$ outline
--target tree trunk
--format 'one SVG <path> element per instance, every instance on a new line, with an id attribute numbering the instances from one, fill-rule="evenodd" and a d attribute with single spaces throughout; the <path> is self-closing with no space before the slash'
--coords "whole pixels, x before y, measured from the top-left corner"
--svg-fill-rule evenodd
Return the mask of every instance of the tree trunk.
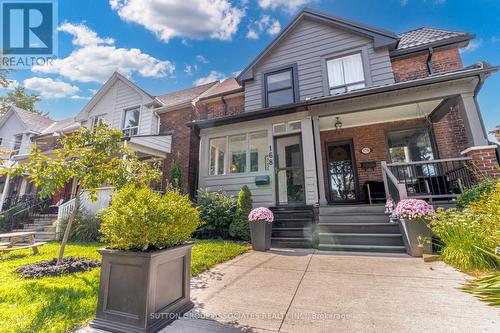
<path id="1" fill-rule="evenodd" d="M 57 265 L 61 265 L 64 254 L 65 248 L 69 237 L 73 222 L 77 214 L 80 203 L 80 198 L 81 194 L 78 192 L 81 192 L 77 190 L 76 192 L 75 199 L 75 203 L 72 211 L 69 217 L 68 221 L 63 237 L 57 261 Z"/>

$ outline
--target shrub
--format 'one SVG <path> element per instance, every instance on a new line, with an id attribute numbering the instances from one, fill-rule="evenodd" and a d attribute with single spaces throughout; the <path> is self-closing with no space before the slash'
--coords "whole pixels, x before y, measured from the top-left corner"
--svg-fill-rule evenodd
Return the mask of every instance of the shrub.
<path id="1" fill-rule="evenodd" d="M 181 192 L 184 192 L 184 181 L 182 173 L 181 163 L 179 154 L 178 153 L 175 159 L 172 164 L 170 171 L 169 182 L 174 190 L 175 188 Z"/>
<path id="2" fill-rule="evenodd" d="M 241 188 L 238 195 L 237 206 L 235 216 L 231 224 L 230 225 L 229 232 L 231 236 L 246 241 L 250 240 L 250 231 L 248 217 L 253 205 L 252 194 L 248 187 L 246 185 Z"/>
<path id="3" fill-rule="evenodd" d="M 229 227 L 235 216 L 236 204 L 234 198 L 227 195 L 224 191 L 220 190 L 216 192 L 211 192 L 206 189 L 199 190 L 197 206 L 200 213 L 200 217 L 205 223 L 199 227 L 195 234 L 198 238 L 221 238 L 225 239 L 229 238 Z"/>
<path id="4" fill-rule="evenodd" d="M 478 226 L 481 233 L 485 235 L 486 239 L 497 245 L 500 245 L 500 210 L 499 206 L 500 200 L 500 180 L 497 180 L 488 192 L 486 192 L 481 196 L 480 200 L 474 201 L 469 204 L 470 209 L 474 212 L 474 214 L 478 221 Z"/>
<path id="5" fill-rule="evenodd" d="M 468 283 L 466 288 L 463 289 L 470 293 L 475 295 L 485 302 L 492 306 L 500 306 L 500 272 L 495 272 L 490 274 Z"/>
<path id="6" fill-rule="evenodd" d="M 95 242 L 100 240 L 102 236 L 99 230 L 101 225 L 102 220 L 97 216 L 93 215 L 89 213 L 84 209 L 80 209 L 77 214 L 73 223 L 71 231 L 70 230 L 69 240 L 73 242 Z M 60 229 L 62 233 L 66 228 L 67 223 L 67 219 L 61 220 L 61 225 Z"/>
<path id="7" fill-rule="evenodd" d="M 498 182 L 493 179 L 486 179 L 478 184 L 467 189 L 459 196 L 458 196 L 456 204 L 457 208 L 462 209 L 466 207 L 471 203 L 480 199 L 483 194 L 487 194 L 492 191 L 495 186 Z"/>
<path id="8" fill-rule="evenodd" d="M 179 245 L 190 239 L 192 234 L 201 223 L 198 211 L 192 206 L 188 197 L 176 191 L 171 191 L 162 196 L 148 188 L 129 185 L 113 195 L 111 206 L 100 213 L 103 220 L 101 231 L 110 248 L 125 250 L 138 250 L 143 251 L 160 249 Z"/>

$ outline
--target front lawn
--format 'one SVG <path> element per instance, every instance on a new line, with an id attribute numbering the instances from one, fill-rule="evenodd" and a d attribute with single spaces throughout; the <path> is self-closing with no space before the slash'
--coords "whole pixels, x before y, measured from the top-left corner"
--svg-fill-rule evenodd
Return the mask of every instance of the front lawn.
<path id="1" fill-rule="evenodd" d="M 92 319 L 95 314 L 95 310 L 99 285 L 99 268 L 86 272 L 69 275 L 28 280 L 13 272 L 16 268 L 37 261 L 49 259 L 56 257 L 59 249 L 59 243 L 48 243 L 41 247 L 39 255 L 33 256 L 31 250 L 16 251 L 3 255 L 3 261 L 0 261 L 0 332 L 7 333 L 64 332 L 85 324 Z M 228 260 L 249 250 L 249 246 L 245 244 L 226 241 L 198 241 L 193 248 L 192 255 L 191 271 L 194 276 L 217 264 Z M 65 256 L 73 256 L 94 259 L 100 259 L 100 255 L 95 251 L 102 245 L 96 244 L 70 244 L 66 247 Z"/>

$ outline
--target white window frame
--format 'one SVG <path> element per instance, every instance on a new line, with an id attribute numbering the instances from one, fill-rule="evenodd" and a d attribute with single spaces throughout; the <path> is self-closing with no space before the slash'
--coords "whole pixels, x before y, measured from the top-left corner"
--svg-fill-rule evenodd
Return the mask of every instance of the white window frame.
<path id="1" fill-rule="evenodd" d="M 247 175 L 252 175 L 257 174 L 268 173 L 270 170 L 251 171 L 250 164 L 251 163 L 250 156 L 250 135 L 261 132 L 266 132 L 266 137 L 269 141 L 269 129 L 262 129 L 249 132 L 241 133 L 231 133 L 230 135 L 220 136 L 216 136 L 208 138 L 208 164 L 207 171 L 208 177 L 230 176 Z M 229 169 L 231 161 L 230 160 L 229 141 L 229 137 L 238 136 L 242 136 L 245 135 L 246 139 L 246 168 L 245 172 L 231 173 Z M 221 138 L 225 139 L 225 143 L 226 151 L 224 162 L 224 173 L 222 174 L 211 175 L 210 172 L 211 153 L 210 148 L 210 140 L 223 139 Z"/>
<path id="2" fill-rule="evenodd" d="M 96 115 L 91 117 L 90 120 L 90 127 L 93 131 L 95 127 L 103 124 L 106 122 L 105 118 L 105 114 L 99 114 L 101 115 Z"/>
<path id="3" fill-rule="evenodd" d="M 124 109 L 123 110 L 122 114 L 121 129 L 125 135 L 130 137 L 139 135 L 142 113 L 142 108 L 140 105 L 138 106 L 129 107 Z M 129 111 L 135 110 L 136 109 L 139 111 L 138 124 L 137 126 L 131 127 L 125 127 L 124 123 L 126 118 L 126 113 Z M 134 134 L 126 133 L 131 130 L 129 129 L 136 129 L 136 133 Z"/>
<path id="4" fill-rule="evenodd" d="M 332 91 L 341 88 L 345 88 L 345 91 L 342 93 L 350 92 L 349 87 L 361 84 L 364 84 L 364 88 L 368 86 L 368 78 L 365 67 L 365 61 L 364 56 L 362 51 L 356 52 L 329 57 L 325 58 L 325 66 L 327 89 L 329 95 L 333 95 Z M 361 62 L 361 68 L 363 75 L 363 80 L 354 82 L 346 83 L 341 85 L 331 86 L 330 82 L 330 78 L 328 74 L 328 62 L 332 60 L 341 60 L 354 55 L 359 55 Z M 342 62 L 342 72 L 344 81 L 345 83 L 345 72 L 344 65 Z"/>
<path id="5" fill-rule="evenodd" d="M 13 151 L 13 155 L 17 155 L 19 154 L 22 147 L 23 135 L 24 134 L 17 134 L 15 135 L 14 136 L 14 140 L 12 148 Z M 19 147 L 16 148 L 16 147 L 19 141 Z M 21 138 L 20 139 L 18 142 L 17 138 Z"/>

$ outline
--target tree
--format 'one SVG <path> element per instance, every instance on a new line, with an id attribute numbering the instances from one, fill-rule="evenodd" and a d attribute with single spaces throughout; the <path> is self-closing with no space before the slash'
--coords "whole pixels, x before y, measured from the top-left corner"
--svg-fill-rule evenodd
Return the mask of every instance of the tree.
<path id="1" fill-rule="evenodd" d="M 238 196 L 236 212 L 235 217 L 229 228 L 229 232 L 232 237 L 238 238 L 244 240 L 250 240 L 250 231 L 248 219 L 248 216 L 253 206 L 252 193 L 246 185 L 240 189 Z"/>
<path id="2" fill-rule="evenodd" d="M 88 193 L 89 199 L 95 201 L 97 198 L 98 188 L 106 185 L 111 186 L 118 190 L 128 184 L 134 183 L 140 185 L 145 185 L 159 176 L 158 169 L 149 167 L 148 163 L 138 159 L 122 140 L 123 133 L 104 124 L 91 129 L 83 128 L 74 133 L 64 137 L 60 141 L 60 148 L 55 149 L 50 156 L 43 154 L 35 145 L 27 163 L 16 165 L 5 172 L 13 176 L 24 174 L 28 174 L 31 182 L 39 187 L 39 197 L 51 196 L 63 188 L 68 182 L 75 181 L 76 185 L 72 196 L 75 200 L 74 206 L 68 219 L 58 258 L 57 265 L 61 263 L 64 253 L 65 246 L 68 240 L 73 222 L 77 214 L 84 191 Z"/>
<path id="3" fill-rule="evenodd" d="M 182 193 L 184 190 L 184 182 L 182 172 L 180 157 L 180 154 L 178 153 L 175 159 L 172 164 L 170 171 L 169 182 L 172 187 Z"/>
<path id="4" fill-rule="evenodd" d="M 27 94 L 23 86 L 18 86 L 12 91 L 7 92 L 6 96 L 0 97 L 0 114 L 4 114 L 8 111 L 9 107 L 13 105 L 23 109 L 34 113 L 41 114 L 41 112 L 35 108 L 35 104 L 40 100 L 40 96 L 33 94 Z"/>
<path id="5" fill-rule="evenodd" d="M 8 79 L 7 78 L 7 73 L 8 75 L 11 71 L 12 73 L 12 69 L 3 66 L 1 67 L 0 68 L 0 86 L 4 88 L 6 88 L 9 84 L 10 83 Z M 5 53 L 2 51 L 0 51 L 0 59 L 1 61 L 2 55 Z"/>

